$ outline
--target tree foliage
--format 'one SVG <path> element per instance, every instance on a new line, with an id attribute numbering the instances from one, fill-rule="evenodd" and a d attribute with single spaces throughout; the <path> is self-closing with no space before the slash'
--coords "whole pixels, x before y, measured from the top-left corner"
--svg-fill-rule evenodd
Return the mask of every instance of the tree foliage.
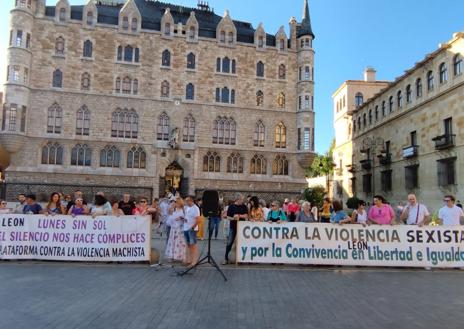
<path id="1" fill-rule="evenodd" d="M 322 207 L 324 197 L 325 197 L 326 192 L 324 187 L 322 186 L 316 186 L 312 188 L 307 188 L 303 193 L 303 198 L 307 201 L 311 202 L 312 207 L 313 206 L 317 206 L 318 208 Z"/>
<path id="2" fill-rule="evenodd" d="M 312 178 L 316 177 L 325 176 L 333 173 L 335 165 L 333 158 L 333 152 L 335 145 L 335 140 L 333 140 L 329 149 L 324 155 L 318 154 L 315 158 L 311 166 L 306 170 L 306 176 Z"/>

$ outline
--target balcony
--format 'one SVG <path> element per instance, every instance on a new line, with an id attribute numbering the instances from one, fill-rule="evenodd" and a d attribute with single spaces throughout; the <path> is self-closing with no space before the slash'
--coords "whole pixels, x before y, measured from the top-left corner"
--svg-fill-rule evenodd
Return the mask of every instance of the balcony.
<path id="1" fill-rule="evenodd" d="M 442 150 L 454 147 L 455 145 L 455 134 L 447 134 L 439 136 L 438 136 L 432 139 L 435 143 L 435 149 L 438 150 Z"/>
<path id="2" fill-rule="evenodd" d="M 378 156 L 379 162 L 382 165 L 388 165 L 392 163 L 392 154 L 390 153 L 384 153 Z"/>
<path id="3" fill-rule="evenodd" d="M 407 159 L 417 157 L 418 155 L 418 147 L 420 147 L 416 145 L 413 145 L 403 148 L 403 158 Z"/>
<path id="4" fill-rule="evenodd" d="M 367 159 L 365 160 L 361 160 L 360 163 L 363 170 L 370 170 L 372 167 L 372 160 Z"/>
<path id="5" fill-rule="evenodd" d="M 347 166 L 347 171 L 353 174 L 356 173 L 356 166 L 354 165 L 347 165 L 346 168 Z"/>

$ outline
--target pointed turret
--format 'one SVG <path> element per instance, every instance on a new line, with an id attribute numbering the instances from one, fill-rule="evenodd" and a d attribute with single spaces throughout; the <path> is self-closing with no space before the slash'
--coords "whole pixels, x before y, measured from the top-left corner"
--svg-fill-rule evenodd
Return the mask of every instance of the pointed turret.
<path id="1" fill-rule="evenodd" d="M 314 40 L 315 36 L 313 33 L 311 25 L 311 21 L 309 11 L 309 7 L 308 0 L 304 0 L 304 4 L 303 17 L 297 36 L 300 37 L 307 35 L 311 35 Z"/>

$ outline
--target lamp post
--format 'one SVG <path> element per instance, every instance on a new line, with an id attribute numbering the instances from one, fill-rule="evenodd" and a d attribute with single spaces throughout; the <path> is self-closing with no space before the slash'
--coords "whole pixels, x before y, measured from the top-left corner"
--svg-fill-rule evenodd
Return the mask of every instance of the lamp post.
<path id="1" fill-rule="evenodd" d="M 384 146 L 384 140 L 380 137 L 373 138 L 371 137 L 365 137 L 362 142 L 363 146 L 363 150 L 365 151 L 369 150 L 368 155 L 368 160 L 371 161 L 372 175 L 372 198 L 375 194 L 375 156 L 377 148 L 379 147 L 383 148 Z"/>

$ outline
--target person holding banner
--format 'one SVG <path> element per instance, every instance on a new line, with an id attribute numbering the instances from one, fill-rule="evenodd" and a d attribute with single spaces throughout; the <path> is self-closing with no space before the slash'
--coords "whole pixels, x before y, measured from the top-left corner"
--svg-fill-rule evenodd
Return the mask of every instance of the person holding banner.
<path id="1" fill-rule="evenodd" d="M 34 194 L 30 194 L 26 196 L 26 204 L 23 209 L 23 213 L 26 214 L 40 214 L 42 211 L 42 206 L 41 208 L 40 204 L 36 203 L 36 197 Z"/>
<path id="2" fill-rule="evenodd" d="M 391 206 L 387 204 L 385 199 L 380 195 L 376 195 L 374 198 L 374 205 L 370 209 L 368 213 L 368 217 L 369 223 L 381 225 L 393 225 L 395 218 L 395 213 Z"/>
<path id="3" fill-rule="evenodd" d="M 304 202 L 303 202 L 301 211 L 298 213 L 296 221 L 297 222 L 311 223 L 316 222 L 316 220 L 312 211 L 310 202 L 306 201 Z"/>
<path id="4" fill-rule="evenodd" d="M 323 205 L 321 209 L 320 219 L 322 223 L 329 223 L 330 221 L 331 215 L 333 211 L 333 210 L 330 198 L 324 198 L 323 203 Z"/>
<path id="5" fill-rule="evenodd" d="M 0 200 L 0 214 L 9 214 L 11 209 L 7 208 L 7 202 L 5 200 L 1 199 Z"/>
<path id="6" fill-rule="evenodd" d="M 187 246 L 185 241 L 183 227 L 185 216 L 184 205 L 184 201 L 179 197 L 175 202 L 174 207 L 168 216 L 167 220 L 171 229 L 165 252 L 165 257 L 172 261 L 186 261 L 186 250 Z"/>
<path id="7" fill-rule="evenodd" d="M 447 226 L 453 226 L 460 225 L 460 220 L 464 218 L 464 214 L 463 210 L 455 205 L 455 197 L 451 195 L 447 195 L 444 199 L 445 204 L 439 211 L 438 217 L 442 225 Z"/>
<path id="8" fill-rule="evenodd" d="M 361 200 L 359 200 L 357 209 L 353 211 L 351 219 L 351 223 L 356 224 L 360 224 L 364 226 L 366 226 L 368 217 L 366 209 L 365 210 L 366 205 L 365 201 Z"/>
<path id="9" fill-rule="evenodd" d="M 14 213 L 17 214 L 23 214 L 23 210 L 26 203 L 26 199 L 25 194 L 21 193 L 20 193 L 17 198 L 19 203 L 15 206 Z"/>
<path id="10" fill-rule="evenodd" d="M 227 241 L 226 249 L 225 254 L 225 259 L 222 265 L 227 265 L 229 262 L 229 254 L 231 250 L 236 238 L 237 232 L 238 221 L 244 221 L 248 219 L 248 207 L 244 204 L 244 200 L 243 195 L 237 194 L 235 198 L 235 203 L 230 205 L 227 211 L 227 216 L 230 220 L 229 233 Z"/>
<path id="11" fill-rule="evenodd" d="M 407 225 L 417 225 L 421 227 L 429 222 L 430 214 L 426 206 L 417 202 L 417 198 L 413 193 L 408 196 L 408 202 L 407 206 L 405 206 L 403 211 L 400 217 L 400 220 L 405 221 Z"/>
<path id="12" fill-rule="evenodd" d="M 332 203 L 334 212 L 333 210 L 330 221 L 333 224 L 340 224 L 351 223 L 351 219 L 346 213 L 343 209 L 342 203 L 338 200 L 334 200 Z"/>
<path id="13" fill-rule="evenodd" d="M 264 213 L 259 203 L 259 200 L 257 196 L 254 196 L 250 198 L 250 204 L 249 217 L 250 221 L 255 222 L 260 222 L 264 221 Z"/>
<path id="14" fill-rule="evenodd" d="M 66 214 L 66 209 L 64 206 L 61 201 L 60 194 L 54 191 L 51 195 L 48 203 L 43 211 L 45 215 L 49 215 Z"/>
<path id="15" fill-rule="evenodd" d="M 74 199 L 74 204 L 72 205 L 71 206 L 68 212 L 68 215 L 70 215 L 74 217 L 76 216 L 87 215 L 89 214 L 89 210 L 87 206 L 84 203 L 84 201 L 82 197 L 81 197 Z"/>
<path id="16" fill-rule="evenodd" d="M 266 221 L 272 223 L 280 223 L 287 220 L 284 209 L 280 209 L 280 205 L 278 201 L 273 201 L 271 204 L 271 209 L 268 214 Z"/>

